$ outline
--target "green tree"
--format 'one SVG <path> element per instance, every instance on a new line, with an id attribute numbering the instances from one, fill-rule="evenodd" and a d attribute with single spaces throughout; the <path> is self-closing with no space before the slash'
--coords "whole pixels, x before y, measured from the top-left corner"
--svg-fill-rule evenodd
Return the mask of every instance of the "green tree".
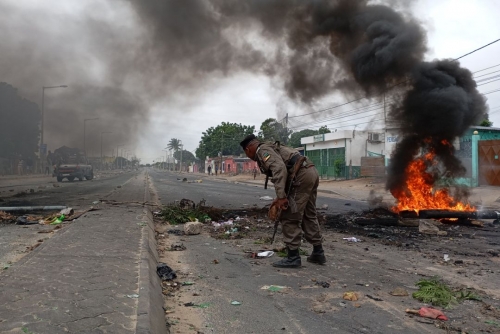
<path id="1" fill-rule="evenodd" d="M 493 126 L 493 122 L 492 122 L 487 119 L 485 119 L 478 125 L 486 127 L 491 127 Z"/>
<path id="2" fill-rule="evenodd" d="M 40 134 L 39 123 L 41 119 L 41 115 L 39 107 L 34 103 L 18 95 L 17 89 L 3 81 L 0 85 L 0 157 L 14 157 L 33 158 L 38 149 L 39 136 Z"/>
<path id="3" fill-rule="evenodd" d="M 183 165 L 189 164 L 196 161 L 197 159 L 191 152 L 186 150 L 182 150 L 182 161 Z M 180 161 L 181 157 L 181 150 L 178 150 L 173 154 L 174 158 L 178 161 Z"/>
<path id="4" fill-rule="evenodd" d="M 284 144 L 287 144 L 290 135 L 292 131 L 284 127 L 282 123 L 273 118 L 268 118 L 261 124 L 259 134 L 258 132 L 258 137 L 265 141 L 269 141 L 273 142 L 275 141 L 279 141 Z"/>
<path id="5" fill-rule="evenodd" d="M 222 122 L 219 126 L 208 128 L 202 135 L 199 145 L 195 152 L 197 157 L 203 161 L 204 161 L 207 156 L 212 157 L 218 156 L 219 152 L 222 152 L 222 155 L 238 155 L 242 153 L 242 150 L 239 144 L 244 137 L 255 132 L 255 127 L 234 123 L 230 123 Z"/>
<path id="6" fill-rule="evenodd" d="M 319 134 L 329 133 L 331 132 L 326 126 L 322 126 L 317 130 L 306 129 L 296 132 L 292 133 L 290 137 L 289 146 L 294 147 L 300 147 L 301 145 L 301 138 L 313 136 Z"/>

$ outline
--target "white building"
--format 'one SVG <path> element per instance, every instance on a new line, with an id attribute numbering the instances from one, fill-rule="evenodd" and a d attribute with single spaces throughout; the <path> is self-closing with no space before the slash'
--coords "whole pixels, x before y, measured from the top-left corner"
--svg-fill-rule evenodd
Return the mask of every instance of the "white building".
<path id="1" fill-rule="evenodd" d="M 362 176 L 367 176 L 375 174 L 384 174 L 384 166 L 388 165 L 389 157 L 395 148 L 398 141 L 398 128 L 392 129 L 370 130 L 359 131 L 355 130 L 344 130 L 302 138 L 301 143 L 304 147 L 304 155 L 308 156 L 315 164 L 322 178 L 354 178 Z M 362 166 L 367 167 L 362 170 L 368 175 L 361 175 Z M 370 167 L 376 167 L 376 172 Z"/>

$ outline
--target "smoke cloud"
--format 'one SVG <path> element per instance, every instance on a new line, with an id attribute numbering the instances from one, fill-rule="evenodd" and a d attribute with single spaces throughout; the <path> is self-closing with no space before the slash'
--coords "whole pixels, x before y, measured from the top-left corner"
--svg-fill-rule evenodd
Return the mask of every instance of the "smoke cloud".
<path id="1" fill-rule="evenodd" d="M 213 82 L 240 72 L 248 72 L 268 76 L 283 92 L 286 99 L 302 106 L 313 106 L 324 97 L 339 91 L 348 97 L 378 97 L 383 93 L 402 94 L 393 107 L 392 115 L 402 126 L 404 137 L 393 157 L 387 186 L 391 190 L 398 187 L 404 179 L 404 169 L 421 147 L 431 144 L 451 174 L 459 174 L 462 170 L 450 147 L 442 144 L 442 139 L 451 140 L 486 113 L 484 99 L 478 94 L 470 72 L 460 67 L 458 62 L 447 60 L 428 63 L 422 61 L 426 50 L 426 34 L 417 20 L 388 6 L 373 4 L 366 0 L 252 0 L 244 1 L 222 0 L 140 0 L 117 0 L 106 2 L 96 0 L 79 4 L 70 10 L 63 6 L 60 13 L 45 7 L 19 7 L 14 3 L 0 5 L 4 19 L 0 23 L 2 30 L 2 56 L 0 60 L 0 78 L 18 88 L 31 100 L 40 101 L 41 86 L 67 84 L 70 88 L 51 91 L 46 100 L 46 127 L 48 139 L 61 145 L 81 146 L 84 118 L 100 117 L 99 126 L 89 137 L 89 146 L 96 146 L 99 131 L 113 131 L 113 145 L 131 142 L 143 131 L 150 117 L 150 110 L 165 103 L 177 103 L 182 99 L 196 103 L 196 97 L 204 94 Z"/>

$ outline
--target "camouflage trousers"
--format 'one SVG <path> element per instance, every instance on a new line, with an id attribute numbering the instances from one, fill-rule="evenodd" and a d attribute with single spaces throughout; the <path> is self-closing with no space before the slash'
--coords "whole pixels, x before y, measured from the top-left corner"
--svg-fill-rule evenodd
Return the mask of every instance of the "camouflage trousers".
<path id="1" fill-rule="evenodd" d="M 323 242 L 317 217 L 316 207 L 317 191 L 319 183 L 319 178 L 317 170 L 312 166 L 306 168 L 302 168 L 297 172 L 295 185 L 290 192 L 289 197 L 289 206 L 287 210 L 282 212 L 281 216 L 282 230 L 284 242 L 290 250 L 294 250 L 300 247 L 302 235 L 304 235 L 305 239 L 313 245 L 319 245 Z"/>

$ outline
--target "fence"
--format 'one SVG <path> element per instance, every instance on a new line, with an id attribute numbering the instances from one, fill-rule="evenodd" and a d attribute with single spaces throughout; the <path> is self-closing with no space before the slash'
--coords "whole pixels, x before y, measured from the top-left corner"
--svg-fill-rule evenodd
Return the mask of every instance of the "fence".
<path id="1" fill-rule="evenodd" d="M 319 174 L 321 179 L 347 179 L 360 177 L 360 166 L 346 166 L 345 153 L 345 147 L 335 148 L 306 151 L 305 154 L 314 164 Z"/>

